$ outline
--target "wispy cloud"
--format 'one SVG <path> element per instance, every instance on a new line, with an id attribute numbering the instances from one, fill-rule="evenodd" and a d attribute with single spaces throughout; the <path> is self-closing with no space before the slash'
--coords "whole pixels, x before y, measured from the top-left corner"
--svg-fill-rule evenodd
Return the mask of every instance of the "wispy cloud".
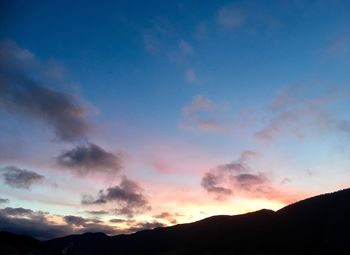
<path id="1" fill-rule="evenodd" d="M 246 21 L 246 17 L 243 13 L 241 9 L 234 5 L 227 5 L 220 8 L 217 14 L 216 20 L 218 24 L 224 28 L 232 30 L 238 29 L 244 25 Z"/>
<path id="2" fill-rule="evenodd" d="M 309 97 L 304 96 L 301 89 L 296 87 L 291 87 L 280 91 L 278 95 L 268 107 L 268 112 L 270 116 L 267 119 L 267 123 L 265 127 L 255 133 L 255 137 L 262 140 L 270 140 L 291 135 L 292 135 L 301 139 L 308 135 L 327 131 L 333 129 L 334 125 L 337 121 L 333 116 L 328 109 L 330 105 L 339 99 L 335 94 L 308 96 Z"/>
<path id="3" fill-rule="evenodd" d="M 327 55 L 331 57 L 341 57 L 348 56 L 350 53 L 350 36 L 348 35 L 341 35 L 329 41 L 328 45 L 326 46 L 324 51 L 326 55 Z"/>
<path id="4" fill-rule="evenodd" d="M 184 76 L 186 81 L 190 83 L 197 84 L 201 81 L 200 80 L 196 72 L 191 68 L 187 68 L 185 71 Z"/>
<path id="5" fill-rule="evenodd" d="M 192 55 L 194 51 L 192 45 L 188 42 L 182 39 L 179 42 L 177 47 L 174 47 L 174 49 L 170 49 L 168 53 L 167 52 L 168 57 L 171 62 L 180 62 L 186 60 L 186 58 L 187 58 Z"/>

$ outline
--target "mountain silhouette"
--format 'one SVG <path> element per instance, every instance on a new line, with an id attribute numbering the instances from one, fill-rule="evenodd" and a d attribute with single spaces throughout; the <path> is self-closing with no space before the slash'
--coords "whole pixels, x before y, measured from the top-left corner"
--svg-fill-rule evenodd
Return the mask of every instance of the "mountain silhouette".
<path id="1" fill-rule="evenodd" d="M 29 253 L 6 253 L 10 254 L 59 254 L 76 255 L 149 254 L 169 255 L 176 254 L 291 254 L 350 254 L 350 188 L 336 192 L 313 197 L 287 206 L 277 211 L 265 210 L 265 209 L 250 213 L 233 216 L 215 216 L 191 223 L 140 231 L 136 233 L 127 235 L 108 236 L 102 233 L 88 233 L 80 235 L 72 235 L 43 242 L 37 241 L 28 237 L 19 236 L 6 233 L 18 249 L 23 246 L 35 252 Z M 0 239 L 3 239 L 4 232 L 1 232 Z M 0 246 L 4 245 L 1 240 Z"/>

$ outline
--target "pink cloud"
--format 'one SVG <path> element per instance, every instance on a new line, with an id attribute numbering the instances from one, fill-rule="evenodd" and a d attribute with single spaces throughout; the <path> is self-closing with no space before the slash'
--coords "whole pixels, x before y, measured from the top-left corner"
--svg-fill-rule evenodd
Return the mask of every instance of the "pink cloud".
<path id="1" fill-rule="evenodd" d="M 212 112 L 218 109 L 218 107 L 212 100 L 207 97 L 203 95 L 199 95 L 194 97 L 191 103 L 185 106 L 184 106 L 182 110 L 184 114 L 188 115 L 197 113 L 198 112 Z"/>
<path id="2" fill-rule="evenodd" d="M 225 110 L 225 106 L 217 104 L 207 97 L 202 95 L 199 95 L 194 97 L 192 101 L 187 105 L 182 108 L 182 121 L 179 125 L 179 128 L 187 130 L 198 131 L 209 131 L 220 132 L 225 131 L 229 128 L 223 123 L 222 114 L 223 110 Z"/>
<path id="3" fill-rule="evenodd" d="M 328 109 L 333 103 L 339 99 L 339 96 L 334 93 L 325 95 L 315 95 L 307 97 L 303 94 L 308 92 L 304 89 L 297 87 L 292 88 L 288 88 L 281 91 L 268 107 L 268 116 L 266 126 L 255 133 L 255 138 L 262 140 L 271 140 L 291 135 L 301 139 L 308 135 L 313 135 L 327 131 L 333 128 L 335 122 L 334 118 Z"/>

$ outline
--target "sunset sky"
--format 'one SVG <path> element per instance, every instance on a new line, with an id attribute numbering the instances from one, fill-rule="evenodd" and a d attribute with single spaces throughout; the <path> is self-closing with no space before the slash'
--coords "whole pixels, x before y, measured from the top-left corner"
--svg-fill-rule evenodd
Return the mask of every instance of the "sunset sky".
<path id="1" fill-rule="evenodd" d="M 127 233 L 146 228 L 190 222 L 218 214 L 238 214 L 265 208 L 276 210 L 288 204 L 310 196 L 350 187 L 350 2 L 346 0 L 292 1 L 88 1 L 0 1 L 0 229 L 33 236 L 42 239 L 84 232 Z"/>

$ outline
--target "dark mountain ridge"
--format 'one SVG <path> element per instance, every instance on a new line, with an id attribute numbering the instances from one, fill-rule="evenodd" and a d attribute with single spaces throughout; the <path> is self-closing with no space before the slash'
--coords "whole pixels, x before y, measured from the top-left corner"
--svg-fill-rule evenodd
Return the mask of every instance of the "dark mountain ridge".
<path id="1" fill-rule="evenodd" d="M 191 223 L 140 231 L 136 233 L 127 235 L 108 236 L 102 233 L 89 233 L 58 238 L 40 243 L 41 249 L 51 250 L 53 254 L 70 254 L 74 255 L 89 254 L 107 255 L 118 254 L 350 254 L 350 188 L 336 192 L 313 197 L 287 206 L 275 212 L 270 210 L 263 210 L 235 216 L 215 216 Z M 30 253 L 34 255 L 43 253 Z"/>

